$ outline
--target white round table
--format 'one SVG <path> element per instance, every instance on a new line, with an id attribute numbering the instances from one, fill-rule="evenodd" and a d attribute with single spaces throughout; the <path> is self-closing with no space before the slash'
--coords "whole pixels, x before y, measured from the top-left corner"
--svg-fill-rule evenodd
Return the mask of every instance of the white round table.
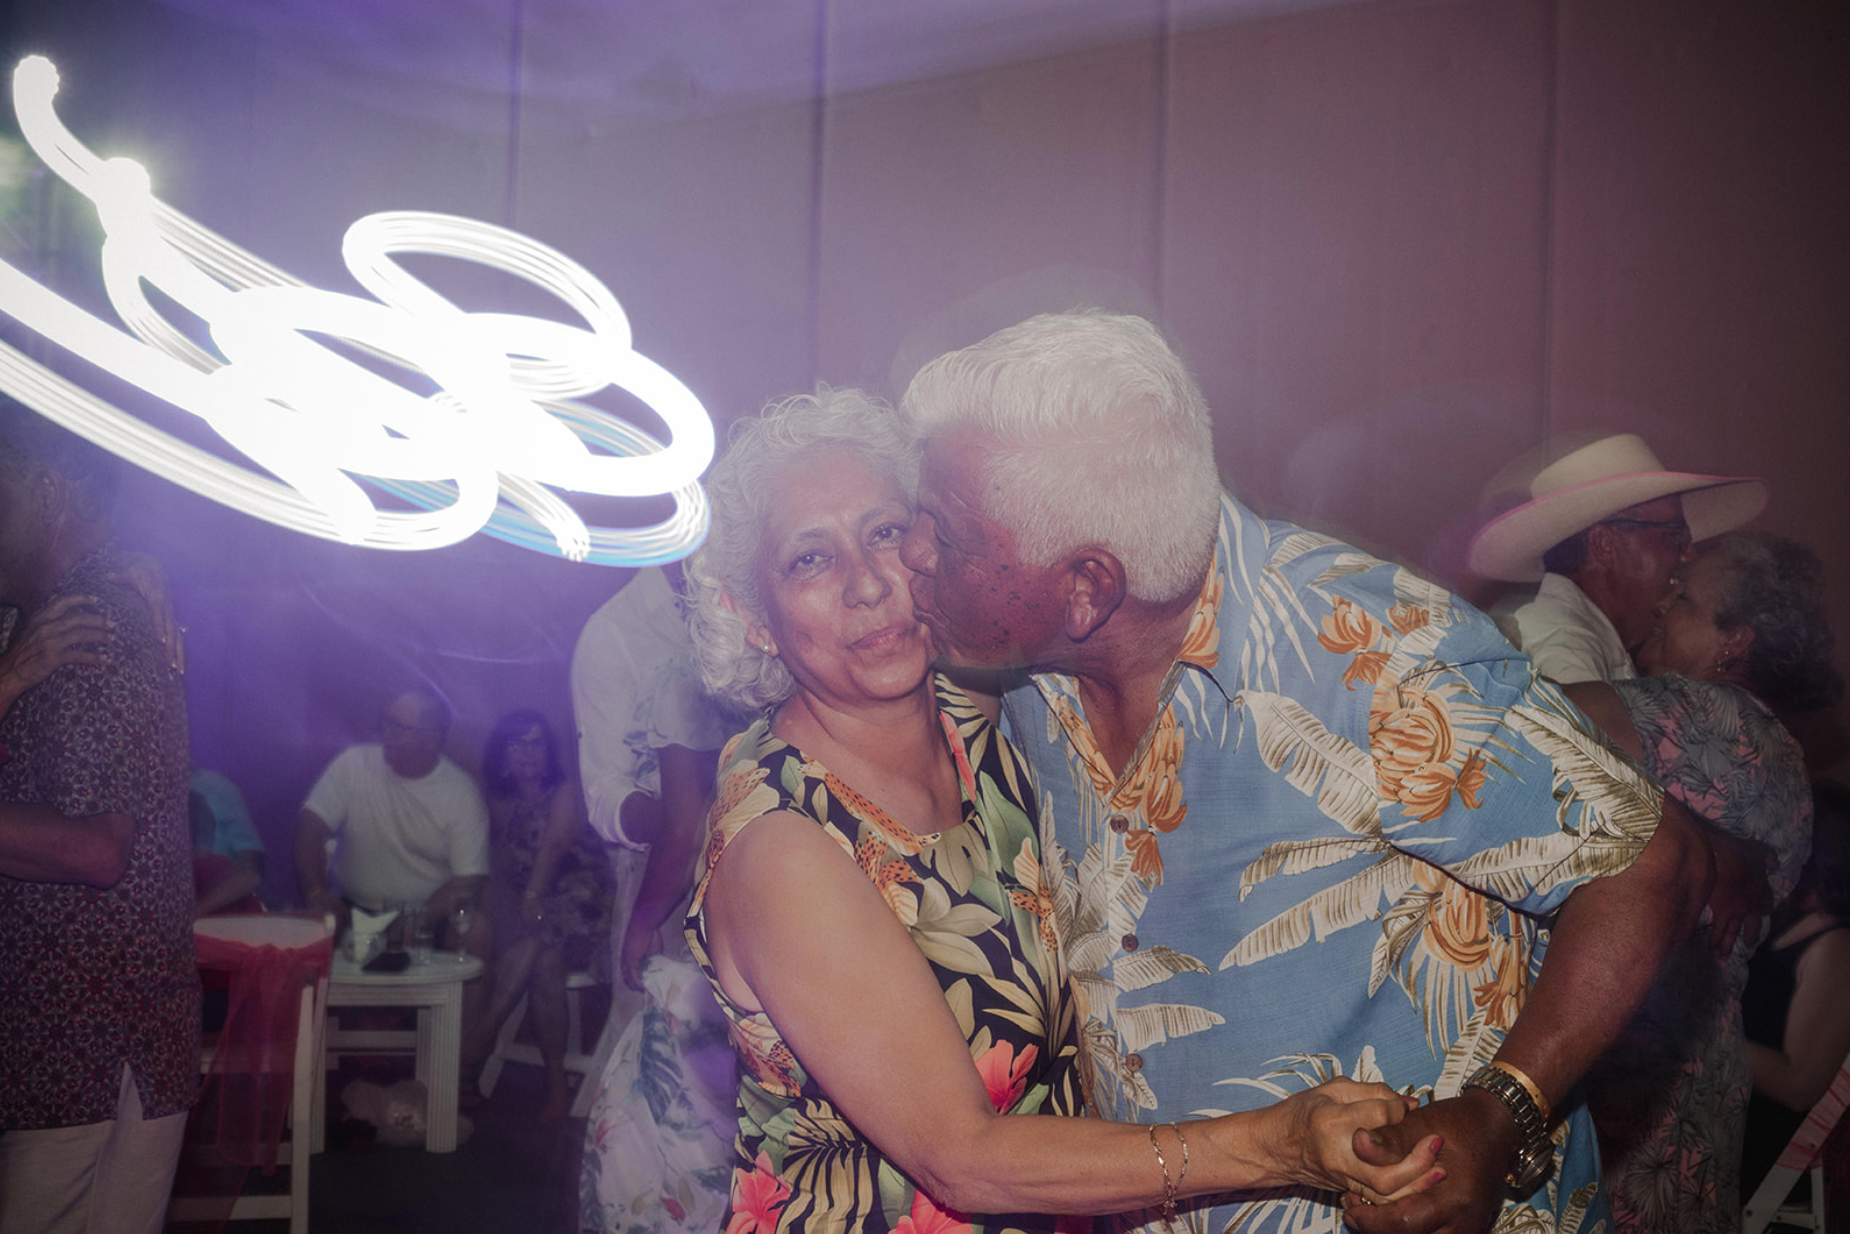
<path id="1" fill-rule="evenodd" d="M 451 1152 L 456 1148 L 460 1057 L 462 984 L 482 975 L 482 961 L 472 956 L 459 961 L 453 952 L 437 952 L 430 961 L 396 972 L 366 972 L 336 949 L 327 1001 L 330 1012 L 326 1035 L 326 1051 L 330 1057 L 345 1053 L 400 1052 L 415 1049 L 415 1077 L 427 1087 L 428 1099 L 425 1150 L 432 1152 Z M 341 1030 L 334 1020 L 333 1009 L 345 1006 L 384 1006 L 417 1008 L 416 1033 L 392 1030 Z M 324 1145 L 326 1084 L 318 1085 L 311 1133 L 317 1151 Z"/>

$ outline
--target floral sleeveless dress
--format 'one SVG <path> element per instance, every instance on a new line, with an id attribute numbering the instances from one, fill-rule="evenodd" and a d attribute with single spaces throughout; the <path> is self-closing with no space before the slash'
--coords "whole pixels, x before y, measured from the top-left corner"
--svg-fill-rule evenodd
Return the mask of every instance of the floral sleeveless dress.
<path id="1" fill-rule="evenodd" d="M 714 979 L 701 912 L 711 870 L 730 842 L 755 819 L 775 810 L 807 814 L 857 862 L 910 932 L 940 981 L 996 1109 L 1012 1113 L 1077 1114 L 1082 1104 L 1075 1016 L 1050 921 L 1052 906 L 1039 867 L 1034 798 L 1025 764 L 965 694 L 938 677 L 940 716 L 964 786 L 964 822 L 948 832 L 915 835 L 820 765 L 775 736 L 763 718 L 729 744 L 722 759 L 706 857 L 686 923 L 691 950 L 710 982 Z M 795 1231 L 937 1232 L 1087 1229 L 1091 1221 L 1036 1216 L 967 1216 L 941 1209 L 836 1110 L 765 1016 L 733 1005 L 712 982 L 742 1065 L 728 1234 Z"/>
<path id="2" fill-rule="evenodd" d="M 547 948 L 564 948 L 570 967 L 590 967 L 601 973 L 608 965 L 613 889 L 608 861 L 588 824 L 581 821 L 572 842 L 559 859 L 552 881 L 543 894 L 541 922 L 521 929 L 536 934 Z M 570 781 L 555 788 L 538 802 L 517 801 L 495 837 L 495 866 L 517 901 L 530 880 L 545 834 L 554 793 L 578 791 Z"/>

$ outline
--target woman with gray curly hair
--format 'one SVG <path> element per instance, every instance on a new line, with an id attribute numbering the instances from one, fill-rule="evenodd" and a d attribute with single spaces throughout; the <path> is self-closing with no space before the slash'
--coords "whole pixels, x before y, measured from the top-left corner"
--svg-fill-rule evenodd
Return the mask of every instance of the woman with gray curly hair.
<path id="1" fill-rule="evenodd" d="M 1801 750 L 1775 715 L 1829 705 L 1842 695 L 1843 683 L 1832 663 L 1833 640 L 1824 609 L 1820 564 L 1808 548 L 1787 539 L 1735 533 L 1704 541 L 1683 573 L 1680 589 L 1637 654 L 1645 677 L 1612 683 L 1621 710 L 1595 716 L 1686 808 L 1736 841 L 1750 841 L 1770 856 L 1769 881 L 1775 903 L 1792 893 L 1810 843 L 1813 808 Z M 1751 1073 L 1740 1000 L 1755 945 L 1739 939 L 1719 960 L 1699 937 L 1672 955 L 1627 1033 L 1586 1080 L 1618 1231 L 1738 1231 L 1741 1222 L 1740 1165 Z"/>
<path id="2" fill-rule="evenodd" d="M 708 691 L 764 715 L 729 745 L 722 761 L 706 856 L 686 923 L 693 953 L 713 985 L 743 1064 L 729 1230 L 1055 1229 L 1056 1218 L 1024 1214 L 1110 1212 L 1172 1206 L 1185 1195 L 1289 1184 L 1389 1196 L 1437 1182 L 1435 1138 L 1393 1166 L 1366 1166 L 1355 1154 L 1371 1129 L 1404 1117 L 1404 1100 L 1384 1085 L 1337 1080 L 1263 1110 L 1164 1128 L 1082 1118 L 1076 1007 L 1062 974 L 1036 842 L 1037 812 L 1027 769 L 975 699 L 931 671 L 932 637 L 915 615 L 899 547 L 914 517 L 915 454 L 889 408 L 854 390 L 828 390 L 779 403 L 736 427 L 729 452 L 706 478 L 714 519 L 707 544 L 688 563 L 694 641 Z"/>

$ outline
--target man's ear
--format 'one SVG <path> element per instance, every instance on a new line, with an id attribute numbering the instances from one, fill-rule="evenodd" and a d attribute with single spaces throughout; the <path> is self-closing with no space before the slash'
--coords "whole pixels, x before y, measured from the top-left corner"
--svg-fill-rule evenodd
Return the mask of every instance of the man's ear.
<path id="1" fill-rule="evenodd" d="M 32 508 L 39 516 L 44 527 L 55 530 L 61 526 L 67 513 L 71 512 L 77 495 L 67 478 L 60 472 L 48 467 L 40 467 L 31 482 L 30 497 Z"/>
<path id="2" fill-rule="evenodd" d="M 1616 529 L 1607 525 L 1597 523 L 1587 529 L 1587 564 L 1591 566 L 1609 567 L 1615 562 L 1618 550 L 1619 534 Z"/>
<path id="3" fill-rule="evenodd" d="M 722 587 L 719 596 L 720 605 L 740 618 L 744 624 L 746 641 L 756 650 L 768 655 L 776 655 L 776 645 L 767 627 L 736 600 L 729 588 Z"/>
<path id="4" fill-rule="evenodd" d="M 1082 642 L 1105 624 L 1129 596 L 1124 565 L 1114 554 L 1099 548 L 1085 548 L 1072 553 L 1060 567 L 1066 574 L 1066 605 L 1062 630 L 1072 642 Z"/>

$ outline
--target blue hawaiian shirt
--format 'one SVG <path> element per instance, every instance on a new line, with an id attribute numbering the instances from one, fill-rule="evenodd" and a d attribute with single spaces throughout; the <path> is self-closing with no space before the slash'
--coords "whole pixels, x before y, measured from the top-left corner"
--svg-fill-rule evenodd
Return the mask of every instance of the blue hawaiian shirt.
<path id="1" fill-rule="evenodd" d="M 1004 699 L 1009 734 L 1034 767 L 1041 795 L 1043 854 L 1067 965 L 1086 1005 L 1095 1108 L 1107 1118 L 1164 1123 L 1259 1107 L 1334 1076 L 1383 1081 L 1404 1093 L 1444 1098 L 1497 1049 L 1530 989 L 1548 943 L 1545 919 L 1581 881 L 1626 868 L 1652 836 L 1661 808 L 1656 786 L 1593 731 L 1583 716 L 1476 609 L 1410 571 L 1288 524 L 1264 521 L 1224 496 L 1216 558 L 1152 725 L 1122 775 L 1115 775 L 1094 744 L 1073 678 L 1043 673 Z M 1555 1170 L 1538 1191 L 1507 1206 L 1499 1228 L 1594 1231 L 1605 1215 L 1591 1124 L 1581 1108 L 1557 1127 Z M 1190 1231 L 1309 1231 L 1341 1228 L 1335 1195 L 1295 1189 L 1202 1200 L 1187 1217 Z"/>

